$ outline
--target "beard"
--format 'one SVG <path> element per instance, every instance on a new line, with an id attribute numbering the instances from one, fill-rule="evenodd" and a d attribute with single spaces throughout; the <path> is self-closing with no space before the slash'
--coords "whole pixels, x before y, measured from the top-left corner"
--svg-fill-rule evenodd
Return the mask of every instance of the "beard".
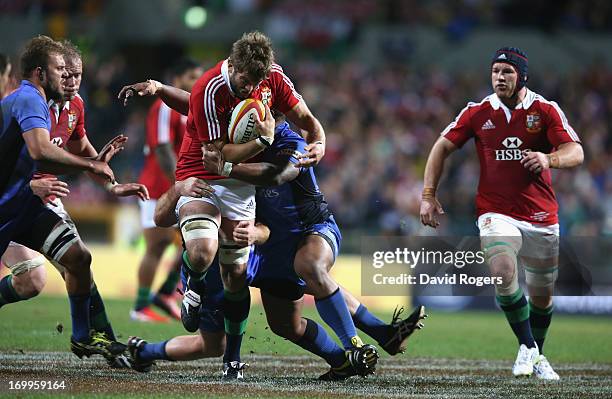
<path id="1" fill-rule="evenodd" d="M 47 78 L 46 83 L 43 87 L 45 91 L 47 98 L 56 102 L 61 102 L 64 97 L 64 89 L 59 81 L 57 84 L 48 79 Z"/>

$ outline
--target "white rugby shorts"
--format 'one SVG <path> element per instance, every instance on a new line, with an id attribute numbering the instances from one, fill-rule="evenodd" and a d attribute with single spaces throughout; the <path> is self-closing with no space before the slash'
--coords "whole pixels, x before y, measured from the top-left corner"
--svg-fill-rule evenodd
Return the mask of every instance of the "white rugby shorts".
<path id="1" fill-rule="evenodd" d="M 235 179 L 208 180 L 207 182 L 215 191 L 211 198 L 207 197 L 198 198 L 181 196 L 176 207 L 176 211 L 177 219 L 181 207 L 193 201 L 199 201 L 209 203 L 219 209 L 222 217 L 227 219 L 236 221 L 247 220 L 254 220 L 256 207 L 255 202 L 255 186 Z"/>

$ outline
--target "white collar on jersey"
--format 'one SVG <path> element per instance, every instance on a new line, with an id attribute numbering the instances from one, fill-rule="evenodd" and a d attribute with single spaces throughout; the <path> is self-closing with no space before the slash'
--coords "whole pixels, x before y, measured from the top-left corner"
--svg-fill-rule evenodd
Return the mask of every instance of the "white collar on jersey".
<path id="1" fill-rule="evenodd" d="M 490 97 L 490 103 L 493 109 L 497 111 L 500 107 L 504 111 L 507 121 L 510 122 L 511 116 L 511 112 L 509 108 L 503 103 L 494 92 Z M 535 100 L 536 98 L 536 93 L 532 91 L 527 88 L 525 97 L 520 103 L 515 106 L 515 109 L 529 109 Z"/>
<path id="2" fill-rule="evenodd" d="M 221 66 L 221 73 L 225 82 L 229 89 L 232 95 L 236 95 L 235 94 L 232 89 L 229 78 L 228 65 L 228 59 L 227 59 L 225 60 L 224 60 Z"/>
<path id="3" fill-rule="evenodd" d="M 59 113 L 60 115 L 59 108 L 59 104 L 57 103 L 53 100 L 49 100 L 48 103 L 49 108 L 53 108 L 55 111 L 54 115 L 56 120 L 56 124 L 58 123 L 59 119 Z M 66 101 L 62 110 L 69 110 L 70 108 L 70 101 Z"/>

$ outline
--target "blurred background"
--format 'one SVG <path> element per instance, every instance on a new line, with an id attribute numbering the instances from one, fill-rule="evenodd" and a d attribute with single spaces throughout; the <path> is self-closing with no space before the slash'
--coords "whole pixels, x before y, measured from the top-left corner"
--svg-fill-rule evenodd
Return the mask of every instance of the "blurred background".
<path id="1" fill-rule="evenodd" d="M 36 34 L 47 34 L 55 38 L 69 38 L 83 50 L 84 74 L 80 93 L 87 106 L 87 133 L 97 149 L 119 132 L 129 136 L 128 148 L 113 160 L 112 166 L 120 182 L 137 181 L 143 162 L 144 122 L 150 100 L 135 101 L 125 109 L 115 96 L 123 85 L 149 78 L 164 80 L 165 71 L 182 55 L 190 55 L 208 68 L 229 54 L 230 45 L 245 32 L 258 29 L 272 37 L 277 59 L 326 130 L 328 144 L 325 157 L 316 170 L 321 186 L 344 234 L 343 254 L 359 254 L 361 237 L 368 235 L 433 234 L 419 224 L 418 209 L 426 156 L 439 133 L 469 101 L 478 101 L 490 93 L 490 58 L 497 48 L 510 45 L 522 48 L 529 55 L 530 88 L 560 105 L 585 146 L 585 163 L 580 169 L 554 173 L 554 185 L 560 203 L 561 234 L 585 236 L 612 236 L 612 85 L 612 2 L 601 0 L 528 0 L 394 1 L 336 0 L 332 1 L 212 0 L 208 1 L 180 0 L 50 0 L 44 1 L 0 0 L 0 52 L 9 54 L 16 65 L 22 44 Z M 136 200 L 117 202 L 83 176 L 71 177 L 71 194 L 65 201 L 88 244 L 98 242 L 132 249 L 140 241 L 140 230 Z M 452 156 L 440 189 L 440 200 L 447 214 L 438 233 L 449 235 L 476 234 L 474 203 L 479 167 L 472 142 Z"/>

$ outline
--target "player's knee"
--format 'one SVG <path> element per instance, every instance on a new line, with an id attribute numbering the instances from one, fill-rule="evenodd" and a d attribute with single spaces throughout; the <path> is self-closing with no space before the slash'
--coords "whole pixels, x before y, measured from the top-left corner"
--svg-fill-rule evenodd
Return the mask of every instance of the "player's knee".
<path id="1" fill-rule="evenodd" d="M 318 261 L 315 259 L 299 259 L 294 264 L 294 269 L 297 275 L 301 277 L 309 286 L 316 286 L 325 284 L 329 278 L 329 274 L 326 265 L 322 262 Z"/>
<path id="2" fill-rule="evenodd" d="M 197 240 L 187 244 L 187 252 L 190 264 L 196 271 L 204 271 L 208 269 L 213 262 L 217 251 L 217 241 L 213 240 Z"/>
<path id="3" fill-rule="evenodd" d="M 219 251 L 219 260 L 221 264 L 226 265 L 230 265 L 234 268 L 238 268 L 239 266 L 243 266 L 247 264 L 250 252 L 250 247 L 244 247 L 238 246 L 235 242 L 231 241 L 223 241 L 220 246 Z"/>
<path id="4" fill-rule="evenodd" d="M 516 275 L 516 263 L 508 256 L 498 256 L 490 261 L 490 268 L 491 276 L 499 281 L 500 279 L 502 283 L 497 285 L 506 286 L 511 285 Z"/>
<path id="5" fill-rule="evenodd" d="M 91 264 L 92 258 L 91 254 L 88 249 L 84 246 L 80 240 L 72 245 L 66 252 L 63 257 L 59 261 L 60 265 L 64 266 L 68 270 L 73 273 L 77 273 L 80 271 L 84 271 L 89 269 Z"/>

